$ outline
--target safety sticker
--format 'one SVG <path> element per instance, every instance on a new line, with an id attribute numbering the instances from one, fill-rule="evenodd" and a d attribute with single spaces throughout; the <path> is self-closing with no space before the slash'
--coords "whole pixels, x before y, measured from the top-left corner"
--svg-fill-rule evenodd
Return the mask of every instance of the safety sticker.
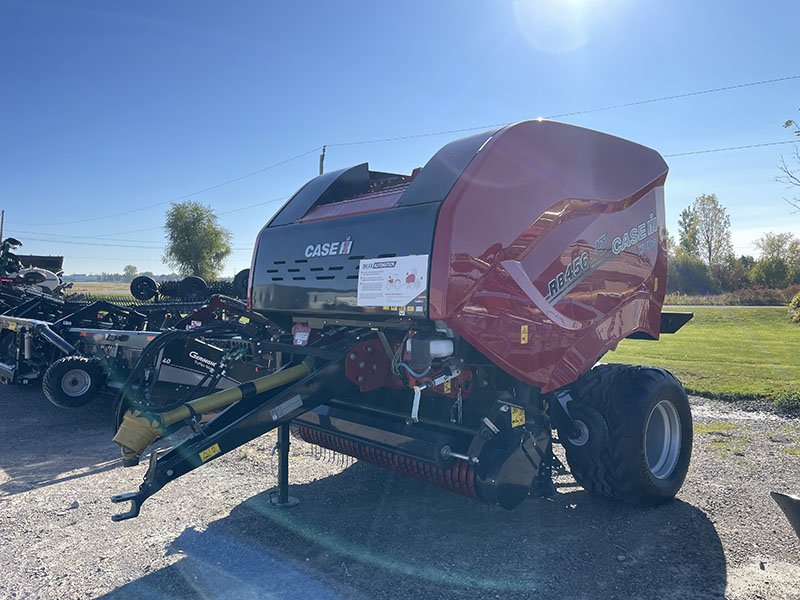
<path id="1" fill-rule="evenodd" d="M 216 455 L 220 454 L 221 450 L 218 443 L 216 443 L 204 450 L 199 453 L 199 457 L 202 463 L 207 461 Z"/>
<path id="2" fill-rule="evenodd" d="M 274 408 L 270 412 L 273 421 L 278 420 L 303 405 L 302 397 L 299 394 Z"/>
<path id="3" fill-rule="evenodd" d="M 526 421 L 526 417 L 524 409 L 511 406 L 511 424 L 512 428 L 524 425 Z"/>
<path id="4" fill-rule="evenodd" d="M 520 335 L 520 343 L 523 344 L 527 344 L 528 342 L 528 325 L 523 325 L 521 326 Z"/>
<path id="5" fill-rule="evenodd" d="M 376 259 L 366 259 L 360 260 L 357 293 L 357 305 L 365 307 L 379 307 L 390 306 L 393 310 L 414 311 L 410 306 L 417 297 L 426 292 L 428 271 L 428 254 Z"/>

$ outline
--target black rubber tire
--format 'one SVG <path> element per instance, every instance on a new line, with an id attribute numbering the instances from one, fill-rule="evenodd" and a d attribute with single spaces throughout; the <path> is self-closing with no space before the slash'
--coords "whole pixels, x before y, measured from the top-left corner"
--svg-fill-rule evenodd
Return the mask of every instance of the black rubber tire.
<path id="1" fill-rule="evenodd" d="M 686 476 L 691 455 L 693 434 L 691 412 L 687 396 L 682 386 L 672 374 L 660 368 L 608 364 L 595 367 L 577 381 L 571 390 L 574 402 L 595 408 L 608 424 L 609 440 L 601 452 L 594 453 L 578 452 L 565 443 L 567 460 L 575 480 L 588 491 L 640 506 L 654 506 L 672 499 L 678 492 Z M 665 407 L 675 417 L 681 431 L 671 437 L 680 445 L 674 452 L 673 465 L 664 472 L 655 473 L 648 463 L 646 434 L 651 415 L 658 419 Z"/>
<path id="2" fill-rule="evenodd" d="M 206 283 L 202 278 L 195 276 L 189 276 L 180 281 L 180 297 L 186 301 L 198 301 L 206 298 L 208 287 Z"/>
<path id="3" fill-rule="evenodd" d="M 68 356 L 55 361 L 45 372 L 42 383 L 44 393 L 50 402 L 62 408 L 76 408 L 84 406 L 93 400 L 105 383 L 106 377 L 101 360 L 95 357 Z"/>
<path id="4" fill-rule="evenodd" d="M 152 299 L 157 294 L 157 284 L 150 276 L 137 276 L 131 281 L 130 290 L 131 295 L 138 300 L 145 301 Z"/>
<path id="5" fill-rule="evenodd" d="M 237 273 L 233 280 L 232 286 L 234 297 L 241 299 L 247 299 L 250 268 L 246 269 L 243 269 Z"/>

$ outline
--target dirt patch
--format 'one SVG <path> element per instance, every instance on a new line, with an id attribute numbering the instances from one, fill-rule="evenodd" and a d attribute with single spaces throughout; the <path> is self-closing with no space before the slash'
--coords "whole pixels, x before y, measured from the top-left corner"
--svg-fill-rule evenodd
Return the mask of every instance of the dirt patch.
<path id="1" fill-rule="evenodd" d="M 0 536 L 4 557 L 0 570 L 0 598 L 106 598 L 515 598 L 546 597 L 599 599 L 626 598 L 800 598 L 800 543 L 767 492 L 774 490 L 800 493 L 800 442 L 800 421 L 768 414 L 732 410 L 728 405 L 692 397 L 695 420 L 708 426 L 698 428 L 689 476 L 676 501 L 654 509 L 638 509 L 589 495 L 567 475 L 558 478 L 559 494 L 552 500 L 532 498 L 510 513 L 368 465 L 322 454 L 301 442 L 293 441 L 291 463 L 292 494 L 302 500 L 298 507 L 285 511 L 269 510 L 267 489 L 275 485 L 274 435 L 264 436 L 174 482 L 147 501 L 139 519 L 113 524 L 109 516 L 121 508 L 108 502 L 112 494 L 136 490 L 146 467 L 122 469 L 112 442 L 106 398 L 73 412 L 52 407 L 36 389 L 0 387 L 0 440 Z"/>

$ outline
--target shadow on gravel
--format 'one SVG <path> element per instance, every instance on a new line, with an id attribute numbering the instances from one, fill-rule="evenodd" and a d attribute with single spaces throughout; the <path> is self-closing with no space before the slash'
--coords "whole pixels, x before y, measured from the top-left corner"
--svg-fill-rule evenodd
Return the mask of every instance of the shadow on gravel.
<path id="1" fill-rule="evenodd" d="M 102 395 L 86 406 L 78 409 L 65 409 L 54 406 L 45 398 L 39 385 L 25 386 L 0 386 L 0 439 L 7 450 L 0 452 L 0 469 L 8 479 L 0 485 L 0 496 L 11 495 L 104 471 L 116 467 L 120 461 L 118 452 L 110 442 L 112 435 L 111 428 L 110 397 Z"/>
<path id="2" fill-rule="evenodd" d="M 601 599 L 620 598 L 723 598 L 726 585 L 726 566 L 720 539 L 705 513 L 679 500 L 654 509 L 639 509 L 591 496 L 578 487 L 564 487 L 555 500 L 531 499 L 510 513 L 362 463 L 357 463 L 340 474 L 291 488 L 302 504 L 290 510 L 271 510 L 267 491 L 252 497 L 203 531 L 188 528 L 174 542 L 171 551 L 185 555 L 178 563 L 120 587 L 103 599 L 197 596 L 209 598 L 529 598 L 539 594 L 545 597 Z"/>

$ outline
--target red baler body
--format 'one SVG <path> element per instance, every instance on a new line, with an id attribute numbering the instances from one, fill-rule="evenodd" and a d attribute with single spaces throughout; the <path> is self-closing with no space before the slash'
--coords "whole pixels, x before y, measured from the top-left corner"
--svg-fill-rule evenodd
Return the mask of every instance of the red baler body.
<path id="1" fill-rule="evenodd" d="M 406 321 L 412 330 L 423 319 L 442 322 L 512 376 L 547 392 L 569 384 L 624 338 L 638 330 L 658 338 L 666 277 L 663 189 L 668 167 L 657 152 L 629 141 L 590 130 L 549 121 L 528 121 L 453 142 L 440 150 L 417 175 L 407 176 L 368 172 L 366 164 L 312 179 L 282 208 L 258 236 L 251 274 L 253 308 L 265 313 L 290 315 L 296 323 L 309 319 L 360 319 L 371 326 Z M 426 289 L 417 299 L 425 311 L 404 313 L 404 307 L 358 305 L 358 261 L 408 255 L 429 255 Z M 340 253 L 343 245 L 313 244 L 325 240 L 347 240 L 347 255 Z"/>

